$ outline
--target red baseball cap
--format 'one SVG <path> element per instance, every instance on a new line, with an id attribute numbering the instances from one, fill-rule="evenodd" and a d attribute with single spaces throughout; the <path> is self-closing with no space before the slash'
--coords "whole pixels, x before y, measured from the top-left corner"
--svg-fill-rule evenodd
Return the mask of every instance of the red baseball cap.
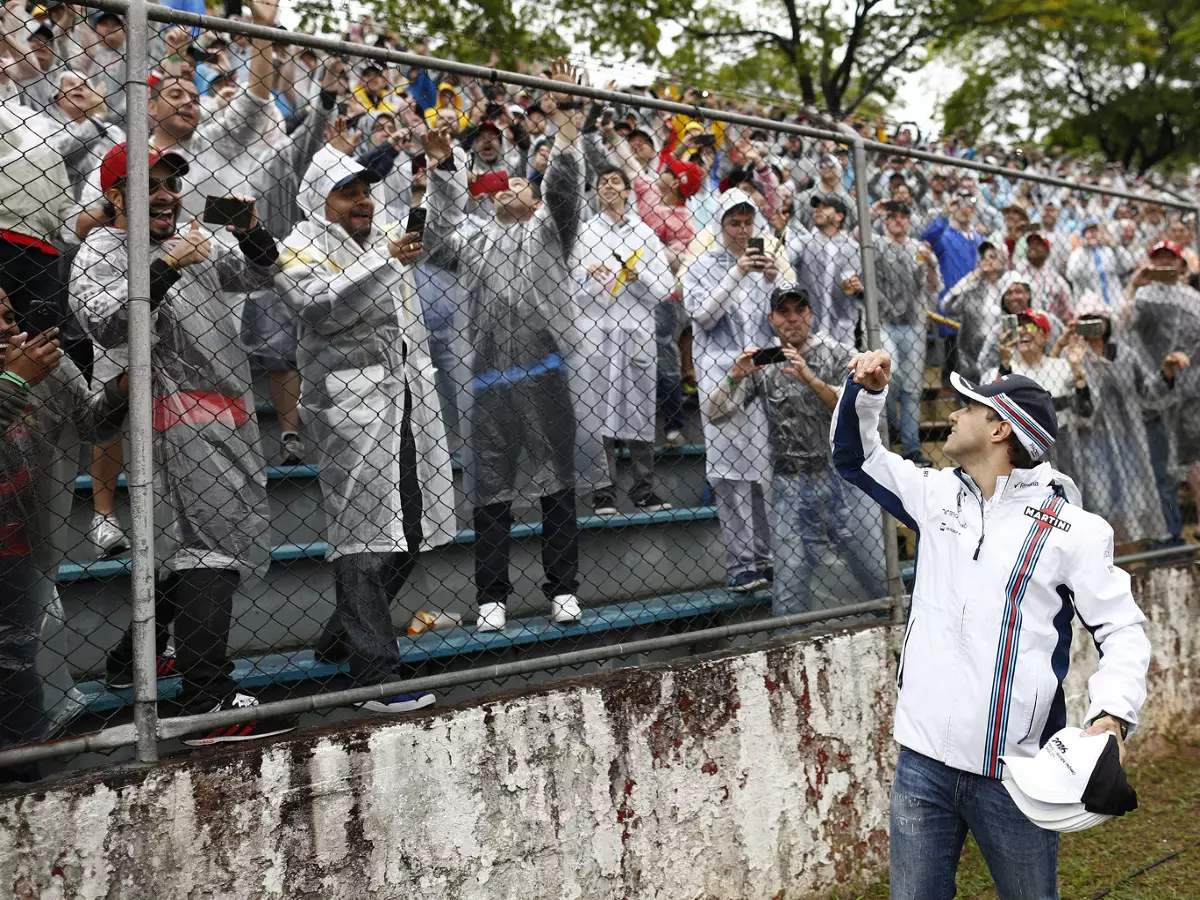
<path id="1" fill-rule="evenodd" d="M 1151 247 L 1148 255 L 1152 256 L 1156 253 L 1164 250 L 1169 252 L 1178 259 L 1183 259 L 1180 248 L 1168 241 L 1160 241 Z"/>
<path id="2" fill-rule="evenodd" d="M 100 176 L 101 189 L 105 192 L 127 177 L 127 144 L 123 142 L 116 145 L 107 152 L 102 161 Z M 174 151 L 169 150 L 164 152 L 152 150 L 149 155 L 149 168 L 161 161 L 165 161 L 172 166 L 178 175 L 186 175 L 190 167 L 185 157 Z"/>
<path id="3" fill-rule="evenodd" d="M 1018 319 L 1026 319 L 1039 327 L 1048 336 L 1051 332 L 1051 325 L 1048 316 L 1044 313 L 1032 308 L 1027 308 L 1018 314 Z"/>
<path id="4" fill-rule="evenodd" d="M 481 174 L 470 187 L 469 192 L 472 197 L 479 197 L 509 189 L 509 177 L 506 171 L 495 171 Z"/>
<path id="5" fill-rule="evenodd" d="M 680 196 L 685 199 L 695 195 L 701 189 L 703 178 L 703 172 L 697 164 L 684 161 L 674 157 L 669 157 L 666 162 L 667 168 L 676 176 Z"/>

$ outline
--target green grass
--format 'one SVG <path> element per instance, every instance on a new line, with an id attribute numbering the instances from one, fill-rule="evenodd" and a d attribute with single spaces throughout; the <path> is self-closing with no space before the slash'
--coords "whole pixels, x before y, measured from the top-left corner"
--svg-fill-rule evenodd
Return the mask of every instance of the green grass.
<path id="1" fill-rule="evenodd" d="M 1062 900 L 1091 900 L 1106 889 L 1112 889 L 1104 900 L 1198 900 L 1200 896 L 1200 846 L 1185 850 L 1180 856 L 1138 876 L 1135 871 L 1200 840 L 1200 746 L 1177 746 L 1175 755 L 1141 764 L 1131 770 L 1130 779 L 1139 794 L 1139 809 L 1126 817 L 1114 819 L 1088 831 L 1063 836 L 1060 851 L 1059 886 Z M 958 897 L 962 900 L 995 900 L 996 896 L 986 865 L 972 839 L 967 841 L 957 877 Z M 888 900 L 887 880 L 871 887 L 834 894 L 832 900 Z"/>

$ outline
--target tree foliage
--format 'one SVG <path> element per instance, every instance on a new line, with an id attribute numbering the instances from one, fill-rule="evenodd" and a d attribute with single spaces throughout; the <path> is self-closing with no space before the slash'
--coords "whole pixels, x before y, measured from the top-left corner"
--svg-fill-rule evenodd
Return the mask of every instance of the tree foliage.
<path id="1" fill-rule="evenodd" d="M 960 127 L 1034 139 L 1076 151 L 1093 152 L 1142 172 L 1156 165 L 1173 168 L 1200 159 L 1200 75 L 1195 67 L 1200 54 L 1200 5 L 1193 0 L 1055 0 L 1050 5 L 1036 0 L 1016 0 L 1006 6 L 1003 19 L 959 37 L 953 51 L 972 62 L 968 79 L 947 101 L 943 110 L 947 129 Z"/>

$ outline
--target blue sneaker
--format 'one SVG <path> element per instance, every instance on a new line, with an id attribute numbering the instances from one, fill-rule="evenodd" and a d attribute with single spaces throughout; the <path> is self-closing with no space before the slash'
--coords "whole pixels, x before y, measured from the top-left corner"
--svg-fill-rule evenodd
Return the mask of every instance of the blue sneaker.
<path id="1" fill-rule="evenodd" d="M 374 712 L 387 713 L 401 713 L 418 710 L 436 703 L 436 696 L 431 692 L 424 692 L 398 695 L 367 701 L 357 704 L 361 708 Z"/>
<path id="2" fill-rule="evenodd" d="M 745 572 L 731 578 L 728 586 L 730 591 L 738 593 L 748 593 L 766 587 L 769 583 L 764 574 L 755 572 Z"/>

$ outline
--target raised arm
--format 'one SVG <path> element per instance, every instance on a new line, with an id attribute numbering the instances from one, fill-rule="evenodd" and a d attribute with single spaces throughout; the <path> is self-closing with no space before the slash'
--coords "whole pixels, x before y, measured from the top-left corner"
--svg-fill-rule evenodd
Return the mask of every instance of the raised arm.
<path id="1" fill-rule="evenodd" d="M 929 514 L 931 478 L 939 476 L 935 470 L 922 469 L 884 447 L 879 432 L 880 416 L 886 409 L 888 383 L 890 379 L 891 358 L 878 350 L 856 355 L 850 364 L 850 374 L 834 412 L 830 434 L 833 464 L 839 475 L 865 492 L 897 519 L 917 532 Z"/>

